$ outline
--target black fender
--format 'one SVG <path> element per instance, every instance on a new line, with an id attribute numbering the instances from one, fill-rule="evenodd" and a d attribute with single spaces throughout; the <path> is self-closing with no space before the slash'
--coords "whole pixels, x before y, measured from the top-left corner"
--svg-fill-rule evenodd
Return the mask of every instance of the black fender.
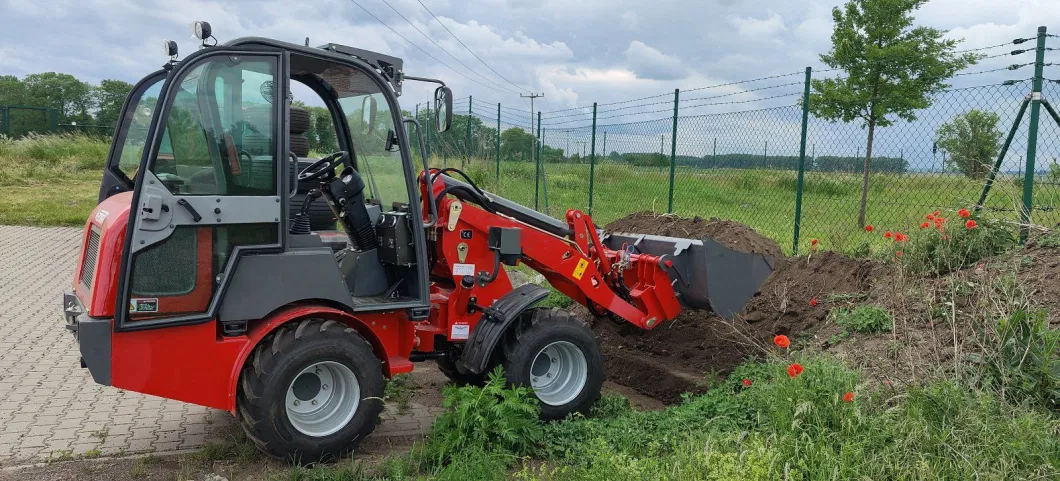
<path id="1" fill-rule="evenodd" d="M 466 370 L 479 375 L 488 368 L 488 364 L 494 350 L 511 325 L 522 313 L 535 304 L 548 296 L 550 289 L 534 284 L 527 283 L 515 289 L 493 302 L 488 311 L 484 313 L 465 345 L 459 364 Z"/>

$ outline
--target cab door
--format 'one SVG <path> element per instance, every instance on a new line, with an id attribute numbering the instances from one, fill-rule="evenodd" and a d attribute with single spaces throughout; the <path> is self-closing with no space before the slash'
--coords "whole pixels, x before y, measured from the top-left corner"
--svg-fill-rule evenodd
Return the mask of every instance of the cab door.
<path id="1" fill-rule="evenodd" d="M 133 86 L 123 105 L 122 116 L 115 127 L 115 134 L 111 144 L 102 180 L 97 202 L 101 202 L 112 195 L 132 190 L 134 186 L 133 180 L 142 158 L 148 132 L 158 101 L 159 94 L 167 74 L 167 70 L 160 70 L 149 75 Z"/>
<path id="2" fill-rule="evenodd" d="M 286 222 L 287 158 L 288 73 L 286 52 L 275 49 L 218 47 L 197 52 L 175 66 L 162 87 L 136 174 L 115 308 L 115 330 L 122 331 L 204 322 L 214 317 L 231 269 L 242 254 L 282 249 Z"/>

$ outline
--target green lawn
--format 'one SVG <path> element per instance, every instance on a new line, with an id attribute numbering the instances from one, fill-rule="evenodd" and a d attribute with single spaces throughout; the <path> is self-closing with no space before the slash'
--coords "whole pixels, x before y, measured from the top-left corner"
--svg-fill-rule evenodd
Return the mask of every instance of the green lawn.
<path id="1" fill-rule="evenodd" d="M 818 238 L 825 249 L 852 251 L 864 242 L 883 243 L 879 234 L 887 230 L 915 230 L 925 214 L 937 209 L 950 212 L 974 205 L 981 191 L 981 183 L 961 176 L 933 174 L 873 174 L 870 183 L 867 221 L 878 229 L 874 235 L 865 233 L 856 222 L 861 180 L 858 174 L 808 172 L 805 181 L 800 250 L 807 249 L 811 238 Z M 81 225 L 94 205 L 108 142 L 84 136 L 50 136 L 13 140 L 0 140 L 0 224 Z M 673 210 L 677 215 L 728 218 L 742 222 L 777 240 L 790 253 L 794 230 L 796 172 L 759 170 L 707 170 L 679 167 L 675 173 Z M 630 167 L 602 161 L 595 169 L 592 214 L 599 225 L 640 209 L 664 213 L 668 210 L 669 168 Z M 560 219 L 568 207 L 589 211 L 589 166 L 585 164 L 548 164 L 544 166 L 544 182 L 539 184 L 538 208 Z M 494 161 L 475 159 L 464 168 L 484 188 L 528 206 L 534 207 L 535 166 L 526 162 L 501 162 L 499 184 Z M 403 184 L 397 155 L 378 155 L 367 158 L 379 191 L 386 203 L 406 200 L 400 193 Z M 1013 176 L 1001 175 L 987 203 L 985 215 L 1015 222 L 1023 189 Z M 1041 180 L 1037 186 L 1033 222 L 1051 227 L 1060 221 L 1060 184 Z M 440 166 L 441 159 L 434 158 L 432 164 Z M 458 161 L 451 159 L 450 166 L 459 166 Z"/>

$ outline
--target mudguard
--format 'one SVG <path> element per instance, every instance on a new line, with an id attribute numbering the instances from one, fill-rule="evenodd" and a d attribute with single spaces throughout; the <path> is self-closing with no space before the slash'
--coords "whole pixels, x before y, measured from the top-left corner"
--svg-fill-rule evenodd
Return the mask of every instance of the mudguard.
<path id="1" fill-rule="evenodd" d="M 550 289 L 534 284 L 525 284 L 513 290 L 504 296 L 496 300 L 490 307 L 490 311 L 483 314 L 482 319 L 477 323 L 466 344 L 458 364 L 468 371 L 478 374 L 486 370 L 490 359 L 498 343 L 503 337 L 514 320 L 530 307 L 548 296 Z"/>

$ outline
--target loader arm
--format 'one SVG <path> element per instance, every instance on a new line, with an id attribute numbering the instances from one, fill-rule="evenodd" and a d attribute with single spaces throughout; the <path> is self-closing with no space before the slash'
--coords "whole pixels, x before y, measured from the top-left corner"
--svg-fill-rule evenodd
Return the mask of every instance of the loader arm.
<path id="1" fill-rule="evenodd" d="M 489 286 L 464 280 L 469 264 L 475 272 L 494 268 L 486 252 L 485 237 L 491 227 L 520 229 L 522 263 L 541 274 L 556 289 L 600 315 L 609 313 L 643 329 L 651 329 L 661 321 L 673 319 L 681 312 L 681 306 L 667 270 L 667 259 L 663 256 L 608 249 L 602 242 L 588 214 L 572 209 L 567 212 L 566 224 L 487 193 L 480 192 L 473 186 L 432 170 L 433 199 L 437 199 L 439 220 L 436 226 L 434 262 L 431 269 L 435 279 L 451 278 L 455 291 L 449 298 L 473 299 L 477 306 L 499 298 L 502 294 Z"/>

